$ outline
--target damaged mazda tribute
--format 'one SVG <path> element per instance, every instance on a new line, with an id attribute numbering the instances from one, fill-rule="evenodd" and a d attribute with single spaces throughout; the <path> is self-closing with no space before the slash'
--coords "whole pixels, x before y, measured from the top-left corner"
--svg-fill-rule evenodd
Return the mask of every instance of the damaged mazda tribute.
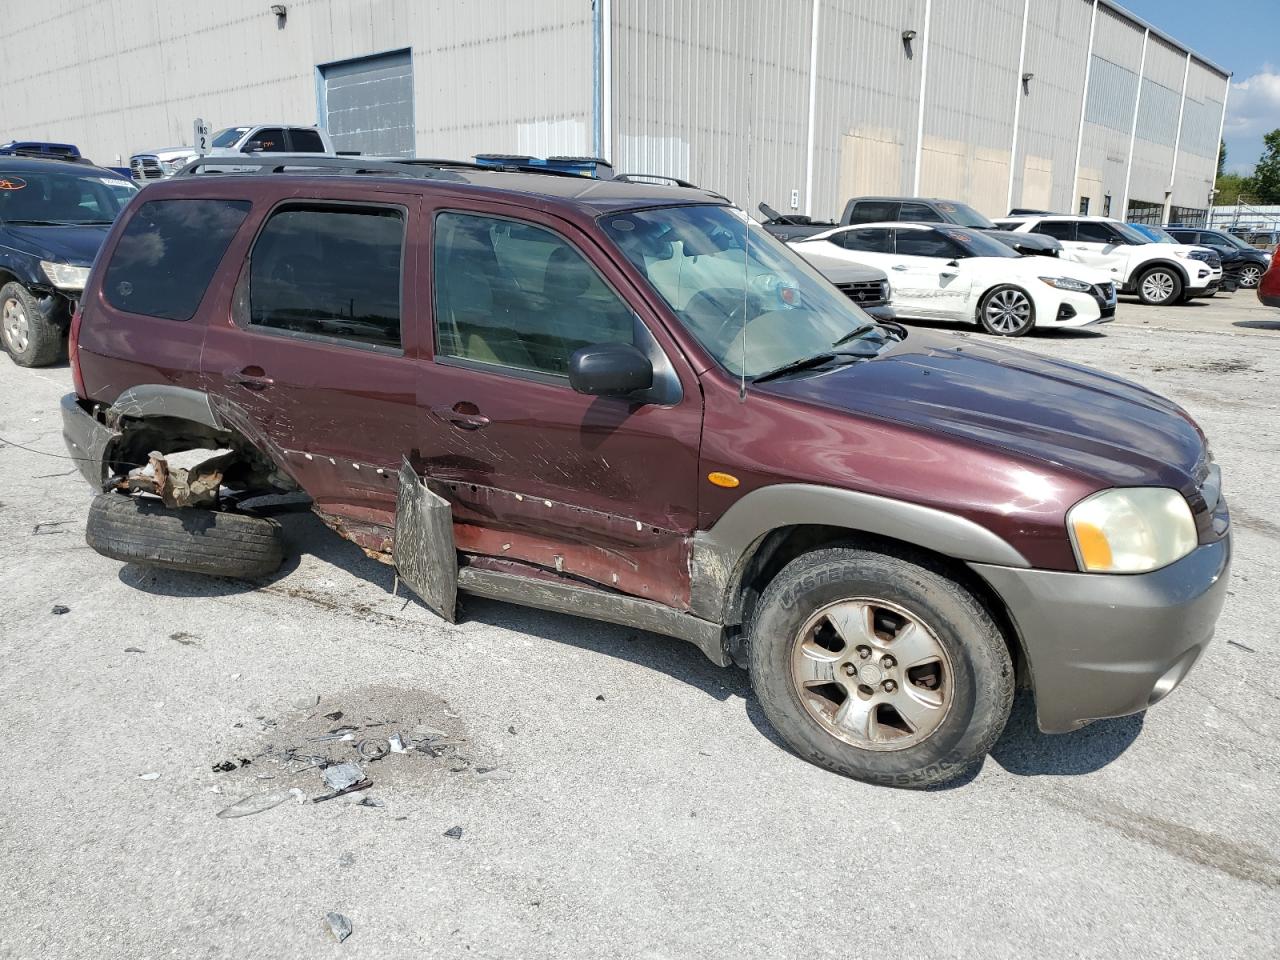
<path id="1" fill-rule="evenodd" d="M 71 356 L 76 392 L 63 400 L 64 438 L 95 492 L 86 533 L 90 546 L 113 559 L 247 579 L 270 576 L 284 558 L 280 526 L 253 506 L 264 494 L 301 493 L 330 529 L 387 564 L 440 616 L 454 622 L 462 598 L 478 595 L 643 629 L 692 642 L 717 665 L 745 667 L 767 718 L 797 755 L 852 778 L 918 788 L 952 780 L 980 763 L 1002 732 L 1017 684 L 1032 688 L 1040 729 L 1052 733 L 1147 709 L 1179 685 L 1209 642 L 1227 590 L 1231 531 L 1219 473 L 1201 430 L 1178 405 L 1119 377 L 967 337 L 877 322 L 722 196 L 690 187 L 476 168 L 464 163 L 261 159 L 248 173 L 204 174 L 198 165 L 135 196 L 109 235 L 72 324 Z"/>

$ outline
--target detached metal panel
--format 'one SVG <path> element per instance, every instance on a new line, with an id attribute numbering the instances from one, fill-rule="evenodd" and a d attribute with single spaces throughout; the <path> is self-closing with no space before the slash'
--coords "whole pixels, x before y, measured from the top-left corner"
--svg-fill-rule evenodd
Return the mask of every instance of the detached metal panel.
<path id="1" fill-rule="evenodd" d="M 1084 80 L 1088 55 L 1092 0 L 1066 0 L 1052 4 L 1031 0 L 1023 72 L 1034 74 L 1022 95 L 1012 205 L 1075 213 L 1076 205 L 1074 178 L 1078 129 L 1084 100 Z"/>
<path id="2" fill-rule="evenodd" d="M 924 134 L 921 155 L 920 191 L 922 195 L 965 200 L 990 217 L 1006 214 L 1015 105 L 1020 83 L 1019 69 L 1024 4 L 1021 0 L 983 0 L 977 4 L 934 1 L 929 29 L 928 74 L 925 93 Z"/>
<path id="3" fill-rule="evenodd" d="M 922 45 L 925 32 L 925 0 L 822 0 L 819 13 L 815 83 L 813 193 L 813 215 L 838 217 L 849 197 L 876 194 L 909 195 L 913 185 L 921 77 L 923 70 Z M 904 30 L 916 30 L 918 35 L 908 48 L 901 37 Z"/>
<path id="4" fill-rule="evenodd" d="M 412 156 L 415 151 L 415 137 L 412 64 L 409 51 L 405 50 L 378 56 L 322 66 L 324 121 L 337 151 L 347 150 L 382 156 Z"/>
<path id="5" fill-rule="evenodd" d="M 759 0 L 748 5 L 732 0 L 689 3 L 678 0 L 613 0 L 612 82 L 614 165 L 619 172 L 647 172 L 685 178 L 728 196 L 744 208 L 764 201 L 786 210 L 792 190 L 803 191 L 806 161 L 811 3 L 792 0 Z"/>

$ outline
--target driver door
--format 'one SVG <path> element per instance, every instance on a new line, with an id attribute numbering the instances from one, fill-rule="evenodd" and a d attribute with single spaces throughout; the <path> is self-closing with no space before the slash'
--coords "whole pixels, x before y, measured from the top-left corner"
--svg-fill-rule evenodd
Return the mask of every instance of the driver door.
<path id="1" fill-rule="evenodd" d="M 967 319 L 967 300 L 972 283 L 963 267 L 965 252 L 958 244 L 933 228 L 911 229 L 894 229 L 895 255 L 890 259 L 889 276 L 894 292 L 893 304 L 900 315 L 943 320 Z"/>

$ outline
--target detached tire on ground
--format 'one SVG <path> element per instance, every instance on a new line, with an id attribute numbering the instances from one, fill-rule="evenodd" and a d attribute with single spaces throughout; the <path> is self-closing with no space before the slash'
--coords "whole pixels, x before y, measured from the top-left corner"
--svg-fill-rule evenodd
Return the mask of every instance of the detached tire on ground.
<path id="1" fill-rule="evenodd" d="M 792 561 L 772 580 L 761 598 L 750 628 L 749 663 L 752 683 L 768 720 L 792 749 L 804 759 L 850 777 L 877 784 L 921 788 L 955 779 L 983 760 L 997 740 L 1009 716 L 1014 690 L 1014 672 L 1004 636 L 978 598 L 926 558 L 844 547 L 819 550 Z"/>
<path id="2" fill-rule="evenodd" d="M 170 509 L 158 501 L 110 493 L 97 496 L 90 509 L 85 540 L 97 552 L 112 559 L 222 577 L 251 579 L 268 575 L 279 569 L 284 557 L 281 528 L 273 519 L 242 514 L 201 509 Z"/>

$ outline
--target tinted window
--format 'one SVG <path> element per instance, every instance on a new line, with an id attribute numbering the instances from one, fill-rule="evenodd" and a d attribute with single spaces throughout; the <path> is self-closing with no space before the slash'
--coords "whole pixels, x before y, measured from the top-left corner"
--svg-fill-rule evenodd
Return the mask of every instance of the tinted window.
<path id="1" fill-rule="evenodd" d="M 283 128 L 264 128 L 257 131 L 245 145 L 246 149 L 250 144 L 259 144 L 261 152 L 288 152 L 288 147 L 285 140 Z"/>
<path id="2" fill-rule="evenodd" d="M 250 272 L 250 323 L 258 326 L 395 348 L 401 345 L 400 307 L 403 216 L 397 209 L 324 209 L 290 208 L 273 214 L 263 227 L 252 250 Z"/>
<path id="3" fill-rule="evenodd" d="M 886 222 L 896 221 L 898 217 L 899 203 L 892 201 L 860 201 L 854 205 L 849 221 L 851 223 Z"/>
<path id="4" fill-rule="evenodd" d="M 1072 241 L 1076 239 L 1076 221 L 1044 220 L 1035 226 L 1032 232 L 1046 235 L 1062 241 Z"/>
<path id="5" fill-rule="evenodd" d="M 64 171 L 6 171 L 0 168 L 0 221 L 46 221 L 58 223 L 110 223 L 138 190 L 130 182 L 122 179 Z"/>
<path id="6" fill-rule="evenodd" d="M 1077 223 L 1077 241 L 1088 243 L 1113 244 L 1117 243 L 1119 239 L 1115 231 L 1108 224 L 1086 221 Z M 1144 239 L 1137 242 L 1146 242 Z"/>
<path id="7" fill-rule="evenodd" d="M 944 236 L 959 246 L 963 252 L 960 256 L 1006 258 L 1016 258 L 1020 256 L 1016 251 L 1006 244 L 979 230 L 945 227 L 940 229 L 939 235 Z"/>
<path id="8" fill-rule="evenodd" d="M 905 202 L 901 205 L 899 217 L 900 221 L 913 222 L 945 222 L 943 217 L 930 207 L 924 204 Z"/>
<path id="9" fill-rule="evenodd" d="M 940 258 L 949 259 L 963 255 L 963 251 L 949 239 L 932 230 L 898 230 L 896 234 L 896 247 L 898 255 Z"/>
<path id="10" fill-rule="evenodd" d="M 290 131 L 290 139 L 293 152 L 308 152 L 323 153 L 325 148 L 322 139 L 317 131 L 303 128 L 295 128 Z"/>
<path id="11" fill-rule="evenodd" d="M 603 342 L 636 343 L 637 319 L 589 263 L 571 246 L 551 230 L 509 220 L 445 212 L 436 218 L 434 261 L 437 354 L 560 376 L 567 376 L 569 356 L 580 347 Z"/>
<path id="12" fill-rule="evenodd" d="M 944 213 L 949 221 L 958 225 L 981 229 L 990 229 L 995 225 L 990 220 L 966 204 L 949 201 L 937 201 L 938 209 Z"/>
<path id="13" fill-rule="evenodd" d="M 884 253 L 891 253 L 890 238 L 890 231 L 884 228 L 864 228 L 853 230 L 847 230 L 830 238 L 832 242 L 847 249 L 867 252 Z"/>
<path id="14" fill-rule="evenodd" d="M 102 285 L 109 303 L 121 310 L 174 320 L 188 320 L 193 316 L 228 245 L 251 207 L 248 201 L 200 199 L 177 199 L 146 202 L 133 213 L 115 248 Z"/>

